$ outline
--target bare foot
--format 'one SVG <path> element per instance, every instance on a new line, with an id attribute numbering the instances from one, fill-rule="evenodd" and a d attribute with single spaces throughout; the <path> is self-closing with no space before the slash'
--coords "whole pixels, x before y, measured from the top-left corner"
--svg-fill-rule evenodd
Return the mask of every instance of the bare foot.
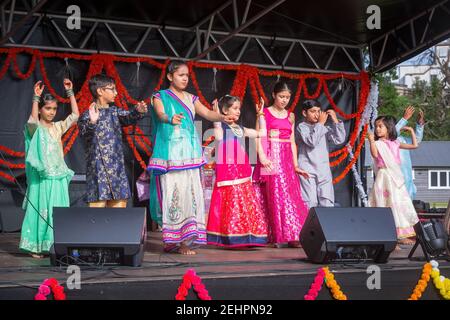
<path id="1" fill-rule="evenodd" d="M 192 250 L 187 246 L 182 244 L 178 250 L 178 254 L 179 253 L 183 255 L 195 255 L 196 253 L 196 252 Z"/>
<path id="2" fill-rule="evenodd" d="M 45 257 L 43 255 L 35 254 L 31 254 L 32 257 L 36 259 L 41 259 Z"/>
<path id="3" fill-rule="evenodd" d="M 400 251 L 403 249 L 400 247 L 401 246 L 397 244 L 395 248 L 395 251 Z"/>
<path id="4" fill-rule="evenodd" d="M 278 243 L 272 243 L 267 246 L 273 248 L 278 248 L 278 249 L 283 247 L 283 245 Z"/>
<path id="5" fill-rule="evenodd" d="M 411 239 L 407 238 L 403 239 L 401 239 L 397 242 L 400 244 L 405 245 L 411 245 L 415 244 L 415 241 Z"/>
<path id="6" fill-rule="evenodd" d="M 293 248 L 301 248 L 300 242 L 298 241 L 291 241 L 289 242 L 288 243 L 288 247 Z"/>

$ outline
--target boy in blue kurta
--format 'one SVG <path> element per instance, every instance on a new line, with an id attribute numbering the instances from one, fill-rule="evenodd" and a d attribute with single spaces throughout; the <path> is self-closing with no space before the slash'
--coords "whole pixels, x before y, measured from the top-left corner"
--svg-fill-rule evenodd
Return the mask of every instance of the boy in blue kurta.
<path id="1" fill-rule="evenodd" d="M 86 152 L 87 170 L 86 174 L 87 192 L 87 201 L 90 207 L 126 207 L 127 200 L 130 196 L 130 189 L 125 170 L 122 142 L 122 126 L 127 126 L 135 124 L 147 110 L 146 104 L 142 101 L 130 112 L 109 104 L 114 102 L 117 95 L 114 79 L 105 75 L 96 75 L 89 80 L 89 87 L 95 101 L 81 116 L 78 122 L 80 133 L 86 142 Z"/>

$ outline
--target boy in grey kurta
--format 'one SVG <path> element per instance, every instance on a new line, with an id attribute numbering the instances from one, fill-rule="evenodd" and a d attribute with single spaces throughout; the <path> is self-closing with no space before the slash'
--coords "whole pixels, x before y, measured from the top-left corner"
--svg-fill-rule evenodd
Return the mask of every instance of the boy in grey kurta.
<path id="1" fill-rule="evenodd" d="M 300 142 L 298 147 L 299 151 L 298 162 L 302 169 L 308 172 L 310 178 L 300 177 L 303 199 L 310 208 L 318 206 L 327 207 L 334 207 L 334 190 L 332 182 L 332 176 L 329 163 L 329 156 L 328 143 L 341 144 L 345 141 L 346 134 L 343 122 L 338 120 L 335 112 L 331 109 L 323 112 L 319 103 L 314 100 L 308 100 L 304 102 L 302 113 L 305 120 L 298 125 L 297 130 L 299 136 Z M 324 125 L 330 116 L 333 123 L 329 126 Z"/>

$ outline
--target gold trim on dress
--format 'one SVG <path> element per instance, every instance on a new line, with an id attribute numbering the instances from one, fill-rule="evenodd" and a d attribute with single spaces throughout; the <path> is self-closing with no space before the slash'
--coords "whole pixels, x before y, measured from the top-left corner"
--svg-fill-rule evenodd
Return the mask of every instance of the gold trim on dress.
<path id="1" fill-rule="evenodd" d="M 291 141 L 290 139 L 286 139 L 272 138 L 268 138 L 269 141 L 282 142 L 291 142 Z"/>
<path id="2" fill-rule="evenodd" d="M 229 186 L 241 184 L 252 181 L 251 180 L 251 177 L 246 177 L 248 178 L 244 178 L 233 180 L 229 180 L 217 182 L 217 186 L 220 187 L 225 186 Z"/>

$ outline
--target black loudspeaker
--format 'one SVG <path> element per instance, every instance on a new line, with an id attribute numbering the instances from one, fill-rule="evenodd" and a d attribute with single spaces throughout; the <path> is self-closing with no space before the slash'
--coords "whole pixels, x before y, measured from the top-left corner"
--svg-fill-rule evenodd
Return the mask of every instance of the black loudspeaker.
<path id="1" fill-rule="evenodd" d="M 448 259 L 450 258 L 446 253 L 448 242 L 448 235 L 443 223 L 437 219 L 431 219 L 423 221 L 419 221 L 414 227 L 417 236 L 415 244 L 407 257 L 412 261 L 414 253 L 419 245 L 421 246 L 424 255 L 426 260 L 429 261 L 432 259 L 436 259 L 443 258 Z"/>
<path id="2" fill-rule="evenodd" d="M 396 248 L 397 240 L 395 222 L 390 208 L 349 208 L 317 207 L 310 209 L 309 214 L 303 227 L 300 234 L 300 242 L 309 260 L 315 263 L 320 263 L 362 261 L 366 261 L 370 260 L 379 263 L 386 263 L 391 252 Z"/>
<path id="3" fill-rule="evenodd" d="M 20 191 L 16 189 L 0 189 L 0 232 L 15 232 L 20 231 L 23 221 L 25 213 L 22 207 L 24 197 Z"/>
<path id="4" fill-rule="evenodd" d="M 144 244 L 146 237 L 146 213 L 145 208 L 103 208 L 75 207 L 73 208 L 54 208 L 53 218 L 54 236 L 54 244 L 50 251 L 50 256 L 52 265 L 72 264 L 83 265 L 116 265 L 141 266 L 144 252 Z"/>

